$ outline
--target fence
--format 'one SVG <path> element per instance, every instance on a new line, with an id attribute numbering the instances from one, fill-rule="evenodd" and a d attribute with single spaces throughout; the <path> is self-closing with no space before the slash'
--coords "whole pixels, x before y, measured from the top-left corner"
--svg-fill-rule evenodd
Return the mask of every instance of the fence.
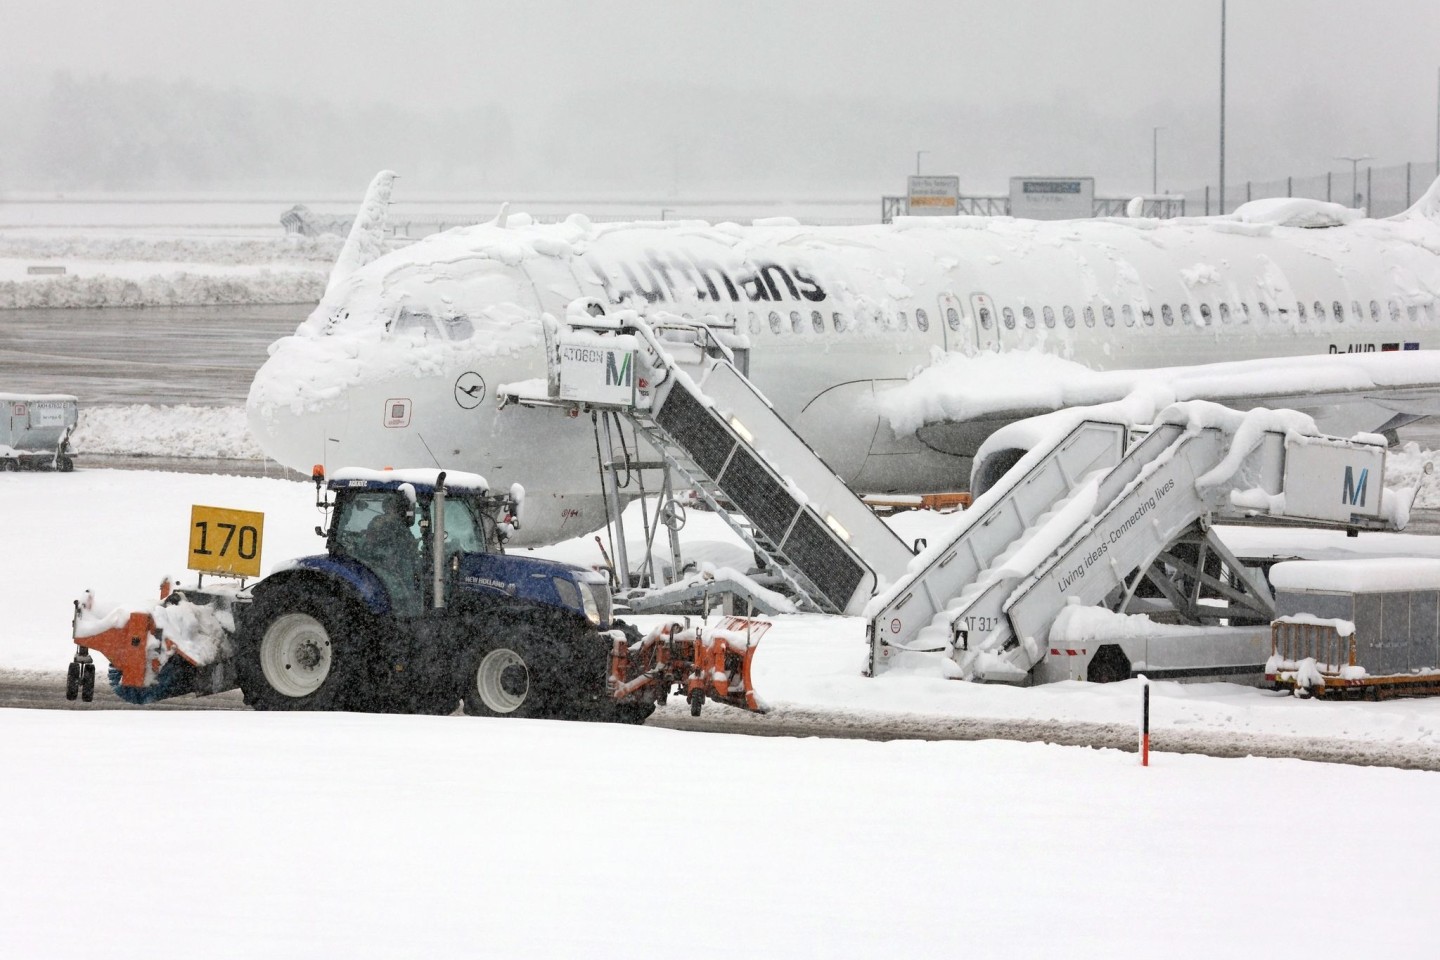
<path id="1" fill-rule="evenodd" d="M 1348 170 L 1262 181 L 1227 182 L 1224 203 L 1220 200 L 1218 185 L 1208 185 L 1183 192 L 1189 213 L 1207 215 L 1232 212 L 1240 205 L 1251 200 L 1281 197 L 1300 197 L 1328 201 L 1348 206 L 1367 208 L 1371 217 L 1386 217 L 1402 212 L 1419 198 L 1436 178 L 1436 163 L 1408 163 L 1400 165 L 1378 167 L 1360 166 L 1354 171 L 1352 190 L 1352 171 Z"/>

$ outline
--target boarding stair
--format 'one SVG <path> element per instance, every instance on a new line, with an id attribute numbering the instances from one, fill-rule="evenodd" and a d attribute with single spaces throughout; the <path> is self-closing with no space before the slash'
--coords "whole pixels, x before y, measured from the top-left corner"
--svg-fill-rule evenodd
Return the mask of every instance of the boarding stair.
<path id="1" fill-rule="evenodd" d="M 551 365 L 545 401 L 623 416 L 709 509 L 715 511 L 753 552 L 766 572 L 782 580 L 801 608 L 826 613 L 859 614 L 876 591 L 904 574 L 914 553 L 791 428 L 737 366 L 734 352 L 709 326 L 677 317 L 646 320 L 628 313 L 622 319 L 603 316 L 571 317 L 546 329 Z M 522 403 L 536 400 L 514 395 Z"/>
<path id="2" fill-rule="evenodd" d="M 1049 627 L 1067 604 L 1102 605 L 1127 613 L 1177 614 L 1189 623 L 1232 623 L 1270 619 L 1274 601 L 1261 575 L 1232 557 L 1210 530 L 1212 523 L 1264 516 L 1270 522 L 1381 530 L 1388 524 L 1380 510 L 1384 457 L 1383 444 L 1291 435 L 1279 430 L 1237 429 L 1167 421 L 1134 433 L 1121 423 L 1083 421 L 1050 445 L 1034 448 L 997 486 L 979 498 L 951 540 L 927 549 L 908 574 L 870 604 L 871 671 L 878 674 L 916 654 L 949 656 L 967 679 L 1028 684 L 1047 654 Z"/>

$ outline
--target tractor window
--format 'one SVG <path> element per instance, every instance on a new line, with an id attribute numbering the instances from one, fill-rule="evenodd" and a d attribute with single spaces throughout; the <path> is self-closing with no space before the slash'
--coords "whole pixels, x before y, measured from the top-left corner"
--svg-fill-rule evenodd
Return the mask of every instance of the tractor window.
<path id="1" fill-rule="evenodd" d="M 422 599 L 420 583 L 421 572 L 419 510 L 406 524 L 405 515 L 409 505 L 400 492 L 367 490 L 354 493 L 342 499 L 336 520 L 338 541 L 343 552 L 365 564 L 384 584 L 396 614 L 410 616 L 419 613 Z"/>
<path id="2" fill-rule="evenodd" d="M 445 552 L 447 557 L 457 552 L 478 553 L 486 551 L 486 538 L 473 506 L 469 501 L 458 498 L 446 498 L 444 510 L 444 526 Z"/>

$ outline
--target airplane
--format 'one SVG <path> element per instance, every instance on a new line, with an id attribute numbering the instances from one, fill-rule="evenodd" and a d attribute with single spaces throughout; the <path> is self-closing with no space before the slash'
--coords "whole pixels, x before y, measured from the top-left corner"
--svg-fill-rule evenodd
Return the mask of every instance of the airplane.
<path id="1" fill-rule="evenodd" d="M 505 210 L 489 223 L 453 229 L 386 253 L 385 214 L 395 175 L 385 170 L 373 182 L 319 304 L 292 336 L 277 341 L 253 382 L 247 403 L 249 426 L 268 456 L 292 468 L 432 464 L 483 474 L 494 484 L 522 483 L 527 490 L 525 522 L 514 545 L 548 544 L 593 531 L 606 521 L 593 424 L 548 410 L 496 405 L 497 386 L 546 377 L 542 316 L 562 317 L 577 300 L 653 318 L 678 317 L 723 327 L 749 340 L 739 362 L 777 410 L 851 488 L 864 493 L 918 493 L 964 489 L 973 477 L 1015 462 L 1023 448 L 977 465 L 973 459 L 987 437 L 1020 419 L 1071 406 L 1119 400 L 1142 388 L 1176 399 L 1206 399 L 1236 407 L 1283 406 L 1308 412 L 1329 433 L 1386 433 L 1440 409 L 1440 179 L 1409 211 L 1381 221 L 1335 204 L 1309 200 L 1257 200 L 1226 216 L 1161 220 L 1134 217 L 1042 222 L 999 217 L 910 217 L 883 226 L 809 227 L 787 219 L 760 220 L 749 226 L 688 221 L 595 224 L 579 214 L 551 226 Z"/>

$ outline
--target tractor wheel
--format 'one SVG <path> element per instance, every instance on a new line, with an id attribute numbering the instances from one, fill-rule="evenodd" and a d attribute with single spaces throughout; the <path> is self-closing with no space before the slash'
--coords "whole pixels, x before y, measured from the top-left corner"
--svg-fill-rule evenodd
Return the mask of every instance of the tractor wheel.
<path id="1" fill-rule="evenodd" d="M 56 465 L 59 472 L 66 473 L 74 471 L 74 460 L 69 456 L 61 454 L 57 459 Z"/>
<path id="2" fill-rule="evenodd" d="M 68 667 L 67 673 L 66 690 L 66 699 L 69 701 L 75 701 L 79 695 L 80 685 L 81 664 L 73 661 Z"/>
<path id="3" fill-rule="evenodd" d="M 96 668 L 93 663 L 81 665 L 80 678 L 80 695 L 82 702 L 88 703 L 93 701 L 95 685 Z"/>
<path id="4" fill-rule="evenodd" d="M 465 712 L 472 716 L 538 718 L 567 718 L 572 714 L 573 692 L 566 689 L 565 677 L 554 651 L 547 648 L 537 632 L 527 627 L 520 627 L 510 638 L 497 641 L 480 641 L 460 659 Z"/>
<path id="5" fill-rule="evenodd" d="M 245 702 L 257 710 L 345 710 L 363 692 L 357 689 L 363 675 L 361 646 L 352 632 L 359 615 L 350 602 L 322 590 L 292 584 L 276 588 L 255 599 L 241 636 L 237 661 L 238 678 Z"/>
<path id="6" fill-rule="evenodd" d="M 2 469 L 6 472 L 17 472 L 20 468 L 19 462 L 17 460 L 7 458 L 0 462 L 0 469 Z"/>

